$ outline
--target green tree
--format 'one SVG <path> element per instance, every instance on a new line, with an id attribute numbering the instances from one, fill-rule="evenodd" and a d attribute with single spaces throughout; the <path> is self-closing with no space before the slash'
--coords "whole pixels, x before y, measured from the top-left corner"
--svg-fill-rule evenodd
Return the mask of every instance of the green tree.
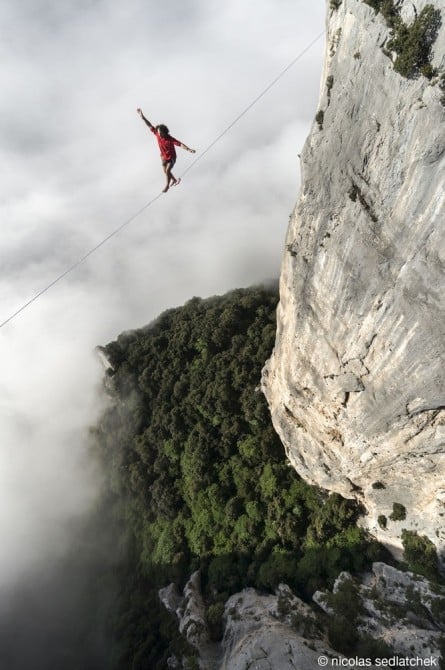
<path id="1" fill-rule="evenodd" d="M 325 587 L 343 569 L 362 569 L 370 559 L 365 535 L 355 528 L 359 509 L 339 496 L 328 496 L 304 483 L 286 461 L 282 445 L 273 428 L 265 399 L 258 390 L 262 369 L 274 346 L 277 288 L 255 287 L 204 300 L 195 297 L 182 307 L 167 311 L 147 327 L 125 334 L 104 348 L 114 370 L 108 382 L 114 397 L 94 432 L 96 451 L 101 457 L 124 537 L 129 537 L 129 556 L 121 571 L 122 589 L 118 621 L 113 629 L 120 660 L 112 668 L 163 667 L 169 652 L 180 644 L 167 623 L 164 628 L 152 620 L 160 614 L 158 606 L 149 614 L 145 605 L 157 599 L 157 589 L 173 581 L 181 588 L 189 574 L 200 567 L 206 603 L 216 634 L 222 600 L 247 585 L 273 590 L 281 580 L 297 586 L 309 598 L 312 589 Z M 178 655 L 187 656 L 187 649 Z"/>

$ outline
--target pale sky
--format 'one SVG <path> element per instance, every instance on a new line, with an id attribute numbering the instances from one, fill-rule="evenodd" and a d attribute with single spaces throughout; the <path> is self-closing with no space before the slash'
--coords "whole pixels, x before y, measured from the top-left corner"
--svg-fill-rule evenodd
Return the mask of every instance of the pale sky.
<path id="1" fill-rule="evenodd" d="M 0 99 L 1 162 L 0 323 L 12 314 L 159 193 L 164 183 L 156 142 L 135 111 L 139 105 L 152 123 L 166 123 L 174 136 L 197 150 L 196 158 L 324 28 L 325 0 L 224 0 L 162 0 L 83 0 L 75 3 L 50 0 L 8 0 L 0 5 Z M 316 112 L 324 42 L 322 36 L 264 98 L 184 177 L 182 184 L 164 195 L 75 270 L 0 330 L 0 408 L 2 429 L 0 447 L 0 593 L 48 554 L 62 553 L 69 539 L 67 520 L 87 509 L 97 488 L 97 479 L 85 457 L 87 427 L 95 422 L 101 407 L 100 386 L 103 372 L 94 355 L 94 346 L 114 340 L 121 331 L 145 325 L 164 309 L 181 304 L 195 295 L 204 297 L 278 276 L 287 223 L 299 192 L 299 156 Z M 181 175 L 195 158 L 179 148 L 175 174 Z"/>

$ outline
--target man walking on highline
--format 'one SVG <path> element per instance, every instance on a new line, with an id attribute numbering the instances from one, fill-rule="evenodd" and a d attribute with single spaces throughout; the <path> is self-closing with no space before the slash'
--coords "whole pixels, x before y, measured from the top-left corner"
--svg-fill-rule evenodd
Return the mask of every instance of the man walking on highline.
<path id="1" fill-rule="evenodd" d="M 142 109 L 138 108 L 137 112 L 148 126 L 151 132 L 155 134 L 157 139 L 160 150 L 163 169 L 166 176 L 166 185 L 162 192 L 167 192 L 170 186 L 180 184 L 180 179 L 175 178 L 171 171 L 176 161 L 176 153 L 175 146 L 179 146 L 184 149 L 192 153 L 196 153 L 194 149 L 191 149 L 181 142 L 170 135 L 169 130 L 164 124 L 153 126 L 144 115 Z"/>

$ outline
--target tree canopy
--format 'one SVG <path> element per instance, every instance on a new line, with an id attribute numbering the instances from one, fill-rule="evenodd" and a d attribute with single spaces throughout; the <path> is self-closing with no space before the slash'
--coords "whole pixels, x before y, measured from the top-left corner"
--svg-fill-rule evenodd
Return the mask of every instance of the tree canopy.
<path id="1" fill-rule="evenodd" d="M 211 612 L 221 611 L 220 605 L 230 594 L 249 585 L 268 590 L 285 581 L 308 597 L 315 589 L 330 585 L 341 569 L 360 570 L 375 556 L 375 548 L 356 525 L 359 508 L 337 495 L 328 496 L 303 482 L 286 461 L 284 450 L 272 426 L 266 402 L 259 388 L 262 367 L 272 351 L 275 335 L 275 309 L 278 297 L 275 288 L 255 287 L 204 300 L 195 297 L 182 307 L 169 310 L 146 328 L 124 334 L 104 348 L 114 370 L 107 383 L 113 399 L 96 430 L 96 441 L 123 531 L 131 545 L 132 577 L 125 598 L 133 588 L 136 608 L 126 602 L 117 629 L 124 648 L 115 667 L 155 667 L 165 650 L 157 633 L 159 651 L 147 660 L 148 649 L 137 625 L 128 622 L 140 606 L 140 589 L 150 592 L 152 613 L 155 589 L 175 580 L 180 586 L 195 568 L 201 569 L 205 597 Z M 129 650 L 140 654 L 141 662 L 129 666 Z M 144 605 L 145 627 L 148 616 Z"/>

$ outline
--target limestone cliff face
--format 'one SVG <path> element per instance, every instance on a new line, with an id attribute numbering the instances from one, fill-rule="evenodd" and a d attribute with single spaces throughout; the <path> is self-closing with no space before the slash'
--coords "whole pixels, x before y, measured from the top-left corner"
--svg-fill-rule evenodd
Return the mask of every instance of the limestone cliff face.
<path id="1" fill-rule="evenodd" d="M 276 347 L 264 371 L 263 388 L 270 405 L 273 421 L 292 464 L 305 479 L 348 497 L 358 497 L 369 511 L 364 523 L 387 545 L 398 547 L 402 527 L 427 535 L 441 548 L 445 543 L 445 235 L 445 112 L 439 80 L 422 77 L 408 79 L 397 73 L 384 49 L 390 32 L 384 17 L 361 0 L 343 0 L 335 10 L 328 1 L 326 52 L 317 118 L 302 154 L 302 191 L 290 223 L 282 266 Z M 445 0 L 429 0 L 443 15 L 434 47 L 432 64 L 443 72 L 445 68 Z M 413 0 L 395 3 L 407 23 L 428 3 Z M 394 502 L 403 506 L 402 511 L 390 520 Z"/>

